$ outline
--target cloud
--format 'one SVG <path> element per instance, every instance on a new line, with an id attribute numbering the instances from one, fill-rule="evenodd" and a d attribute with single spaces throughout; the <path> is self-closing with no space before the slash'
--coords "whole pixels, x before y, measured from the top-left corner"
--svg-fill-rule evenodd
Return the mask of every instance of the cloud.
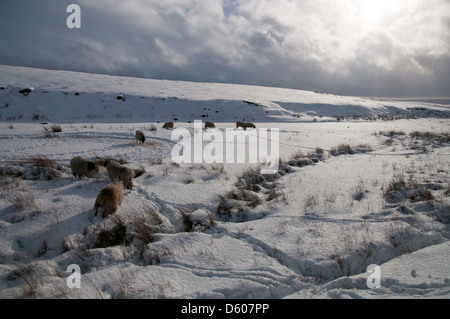
<path id="1" fill-rule="evenodd" d="M 67 17 L 66 6 L 74 1 L 30 0 L 17 1 L 4 0 L 0 5 L 0 63 L 50 68 L 180 80 L 225 82 L 277 86 L 323 91 L 342 94 L 395 96 L 416 95 L 446 95 L 450 90 L 450 3 L 445 0 L 422 1 L 354 0 L 305 0 L 301 1 L 279 0 L 172 0 L 168 1 L 146 0 L 78 0 L 82 13 L 82 29 L 70 30 L 64 25 Z"/>

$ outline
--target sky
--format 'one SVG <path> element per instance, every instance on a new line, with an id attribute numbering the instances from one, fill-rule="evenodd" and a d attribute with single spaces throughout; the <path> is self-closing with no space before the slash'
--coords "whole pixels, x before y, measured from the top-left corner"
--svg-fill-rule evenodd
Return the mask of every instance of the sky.
<path id="1" fill-rule="evenodd" d="M 450 0 L 164 0 L 0 0 L 0 64 L 172 80 L 229 83 L 282 87 L 346 95 L 390 97 L 450 97 Z M 70 14 L 66 10 L 70 3 L 79 4 L 81 28 L 68 29 L 66 22 Z"/>

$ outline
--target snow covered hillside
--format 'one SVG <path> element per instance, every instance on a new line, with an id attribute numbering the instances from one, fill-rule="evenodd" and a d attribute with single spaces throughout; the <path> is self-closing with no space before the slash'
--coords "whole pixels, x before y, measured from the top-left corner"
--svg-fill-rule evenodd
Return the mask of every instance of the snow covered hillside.
<path id="1" fill-rule="evenodd" d="M 0 68 L 0 298 L 425 298 L 450 298 L 450 143 L 449 126 L 450 106 L 443 100 L 401 100 L 338 96 L 324 93 L 276 88 L 223 84 L 178 82 L 4 66 Z M 213 121 L 222 132 L 235 126 L 236 121 L 253 122 L 257 128 L 279 129 L 280 164 L 277 174 L 261 175 L 260 165 L 248 163 L 175 163 L 170 156 L 176 142 L 172 138 L 172 131 L 162 127 L 168 120 L 192 133 L 207 134 L 194 129 L 194 120 Z M 125 190 L 125 196 L 116 213 L 105 218 L 94 214 L 94 204 L 100 190 L 110 182 L 104 163 L 106 159 L 116 159 L 135 171 L 133 190 Z M 96 168 L 89 177 L 74 178 L 68 163 L 78 155 L 95 162 Z M 71 288 L 66 284 L 70 278 L 69 265 L 77 265 L 81 272 L 81 288 Z M 147 138 L 143 145 L 136 144 L 135 131 L 143 129 Z M 367 269 L 369 265 L 378 265 L 377 282 Z M 206 147 L 212 142 L 205 139 L 202 146 Z M 244 135 L 246 131 L 239 129 L 235 133 Z"/>

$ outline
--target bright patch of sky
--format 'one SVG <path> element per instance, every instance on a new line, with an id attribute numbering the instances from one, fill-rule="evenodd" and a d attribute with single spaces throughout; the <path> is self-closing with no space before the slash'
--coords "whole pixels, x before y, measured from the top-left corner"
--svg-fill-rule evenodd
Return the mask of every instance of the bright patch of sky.
<path id="1" fill-rule="evenodd" d="M 21 1 L 5 0 L 0 3 L 0 64 L 5 64 L 177 80 L 249 84 L 295 88 L 341 94 L 376 96 L 447 96 L 450 91 L 450 1 L 446 0 L 298 0 L 170 0 L 166 1 L 152 0 L 61 0 Z M 81 29 L 67 29 L 67 6 L 75 1 L 81 8 Z"/>

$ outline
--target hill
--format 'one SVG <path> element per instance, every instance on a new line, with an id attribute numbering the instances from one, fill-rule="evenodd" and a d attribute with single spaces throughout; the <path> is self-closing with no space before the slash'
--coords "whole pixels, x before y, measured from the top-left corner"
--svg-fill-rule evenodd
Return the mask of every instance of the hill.
<path id="1" fill-rule="evenodd" d="M 199 298 L 446 298 L 450 296 L 449 240 L 450 202 L 450 140 L 448 132 L 449 105 L 420 100 L 413 101 L 342 96 L 288 89 L 223 84 L 179 82 L 0 66 L 0 298 Z M 194 136 L 201 136 L 200 147 L 203 152 L 225 150 L 230 141 L 210 138 L 230 131 L 237 135 L 236 146 L 247 151 L 244 162 L 178 163 L 173 160 L 174 131 L 161 128 L 167 120 Z M 115 159 L 134 170 L 133 188 L 125 191 L 125 196 L 116 213 L 105 218 L 94 214 L 94 204 L 99 191 L 110 182 L 104 163 L 108 159 Z M 263 175 L 260 162 L 251 164 L 251 140 L 244 137 L 249 132 L 257 132 L 259 156 L 263 145 L 280 148 L 277 173 Z M 80 155 L 96 163 L 91 176 L 77 178 L 72 175 L 69 160 Z M 215 121 L 217 130 L 202 130 L 194 127 L 194 120 Z M 254 122 L 256 130 L 234 129 L 236 120 Z M 142 129 L 147 138 L 143 146 L 136 143 L 135 132 Z M 279 132 L 279 137 L 260 135 L 263 128 Z"/>

